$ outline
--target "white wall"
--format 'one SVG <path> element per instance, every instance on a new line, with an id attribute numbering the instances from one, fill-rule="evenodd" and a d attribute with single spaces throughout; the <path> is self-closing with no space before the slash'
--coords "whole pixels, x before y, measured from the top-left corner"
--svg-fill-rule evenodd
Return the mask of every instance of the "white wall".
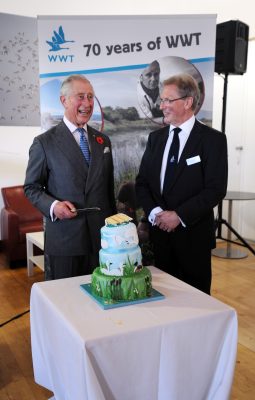
<path id="1" fill-rule="evenodd" d="M 250 26 L 250 37 L 255 37 L 254 10 L 253 2 L 249 0 L 215 0 L 209 3 L 202 0 L 178 0 L 178 2 L 163 0 L 156 2 L 145 0 L 130 0 L 126 2 L 119 0 L 98 0 L 93 2 L 85 0 L 78 0 L 74 3 L 65 3 L 61 0 L 46 0 L 37 3 L 33 0 L 13 1 L 2 0 L 0 12 L 35 17 L 39 15 L 107 15 L 196 14 L 218 14 L 217 23 L 238 19 Z M 229 190 L 238 190 L 255 192 L 255 181 L 253 176 L 255 163 L 253 152 L 255 137 L 253 131 L 254 127 L 253 118 L 253 105 L 255 101 L 254 63 L 255 57 L 255 42 L 249 42 L 248 72 L 242 76 L 229 76 L 226 124 L 226 131 L 229 147 Z M 28 156 L 28 151 L 34 136 L 40 133 L 40 127 L 4 127 L 0 126 L 0 187 L 23 184 Z M 255 204 L 252 202 L 234 205 L 234 212 L 233 225 L 243 236 L 255 240 Z M 216 128 L 221 129 L 223 79 L 215 74 L 213 125 Z M 243 146 L 243 151 L 235 150 L 238 146 Z M 0 196 L 0 210 L 2 207 L 2 200 Z"/>

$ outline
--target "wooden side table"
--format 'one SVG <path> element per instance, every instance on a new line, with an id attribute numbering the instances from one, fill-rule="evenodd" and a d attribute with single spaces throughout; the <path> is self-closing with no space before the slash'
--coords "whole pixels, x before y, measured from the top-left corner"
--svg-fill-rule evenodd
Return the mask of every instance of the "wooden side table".
<path id="1" fill-rule="evenodd" d="M 34 265 L 38 266 L 40 269 L 44 270 L 44 255 L 35 256 L 34 253 L 34 249 L 33 245 L 37 246 L 39 249 L 44 250 L 44 232 L 42 231 L 43 232 L 39 232 L 27 233 L 26 236 L 27 260 L 27 268 L 28 276 L 32 276 L 33 275 L 33 271 Z"/>

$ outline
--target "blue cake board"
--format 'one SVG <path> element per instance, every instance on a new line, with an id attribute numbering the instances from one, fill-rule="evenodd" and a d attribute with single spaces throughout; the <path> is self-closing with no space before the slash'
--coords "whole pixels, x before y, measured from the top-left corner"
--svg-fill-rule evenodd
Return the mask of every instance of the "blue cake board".
<path id="1" fill-rule="evenodd" d="M 159 300 L 161 300 L 165 298 L 165 296 L 156 290 L 152 288 L 152 292 L 150 297 L 141 299 L 131 300 L 122 301 L 118 300 L 112 300 L 104 299 L 100 297 L 93 294 L 92 291 L 91 284 L 89 283 L 87 284 L 82 284 L 80 285 L 81 289 L 91 297 L 101 308 L 105 310 L 115 308 L 131 305 L 149 302 Z"/>

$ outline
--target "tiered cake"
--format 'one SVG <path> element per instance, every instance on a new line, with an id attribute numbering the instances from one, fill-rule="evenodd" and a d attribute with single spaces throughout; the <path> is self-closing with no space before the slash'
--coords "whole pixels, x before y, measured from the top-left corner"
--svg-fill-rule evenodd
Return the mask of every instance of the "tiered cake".
<path id="1" fill-rule="evenodd" d="M 100 266 L 95 269 L 92 275 L 91 285 L 93 294 L 110 300 L 134 300 L 149 297 L 151 294 L 151 274 L 148 268 L 142 266 L 141 258 L 141 250 L 138 244 L 138 237 L 135 224 L 131 222 L 131 218 L 124 214 L 117 214 L 106 219 L 105 226 L 101 228 L 101 248 L 99 255 Z"/>

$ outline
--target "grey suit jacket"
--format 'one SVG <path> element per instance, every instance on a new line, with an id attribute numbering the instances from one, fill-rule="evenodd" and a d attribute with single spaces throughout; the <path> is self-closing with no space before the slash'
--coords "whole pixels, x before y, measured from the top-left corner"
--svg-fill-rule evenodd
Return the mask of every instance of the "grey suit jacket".
<path id="1" fill-rule="evenodd" d="M 25 194 L 30 200 L 46 217 L 45 242 L 45 250 L 49 255 L 62 256 L 71 256 L 97 252 L 100 248 L 100 229 L 104 224 L 104 219 L 115 212 L 114 183 L 111 144 L 108 137 L 88 126 L 88 137 L 91 153 L 91 160 L 89 169 L 80 149 L 71 133 L 62 121 L 60 124 L 35 138 L 29 152 L 29 158 L 24 187 Z M 76 218 L 52 221 L 49 214 L 51 205 L 54 200 L 68 200 L 74 204 L 76 208 L 93 207 L 98 207 L 102 210 L 88 213 L 80 213 Z"/>

